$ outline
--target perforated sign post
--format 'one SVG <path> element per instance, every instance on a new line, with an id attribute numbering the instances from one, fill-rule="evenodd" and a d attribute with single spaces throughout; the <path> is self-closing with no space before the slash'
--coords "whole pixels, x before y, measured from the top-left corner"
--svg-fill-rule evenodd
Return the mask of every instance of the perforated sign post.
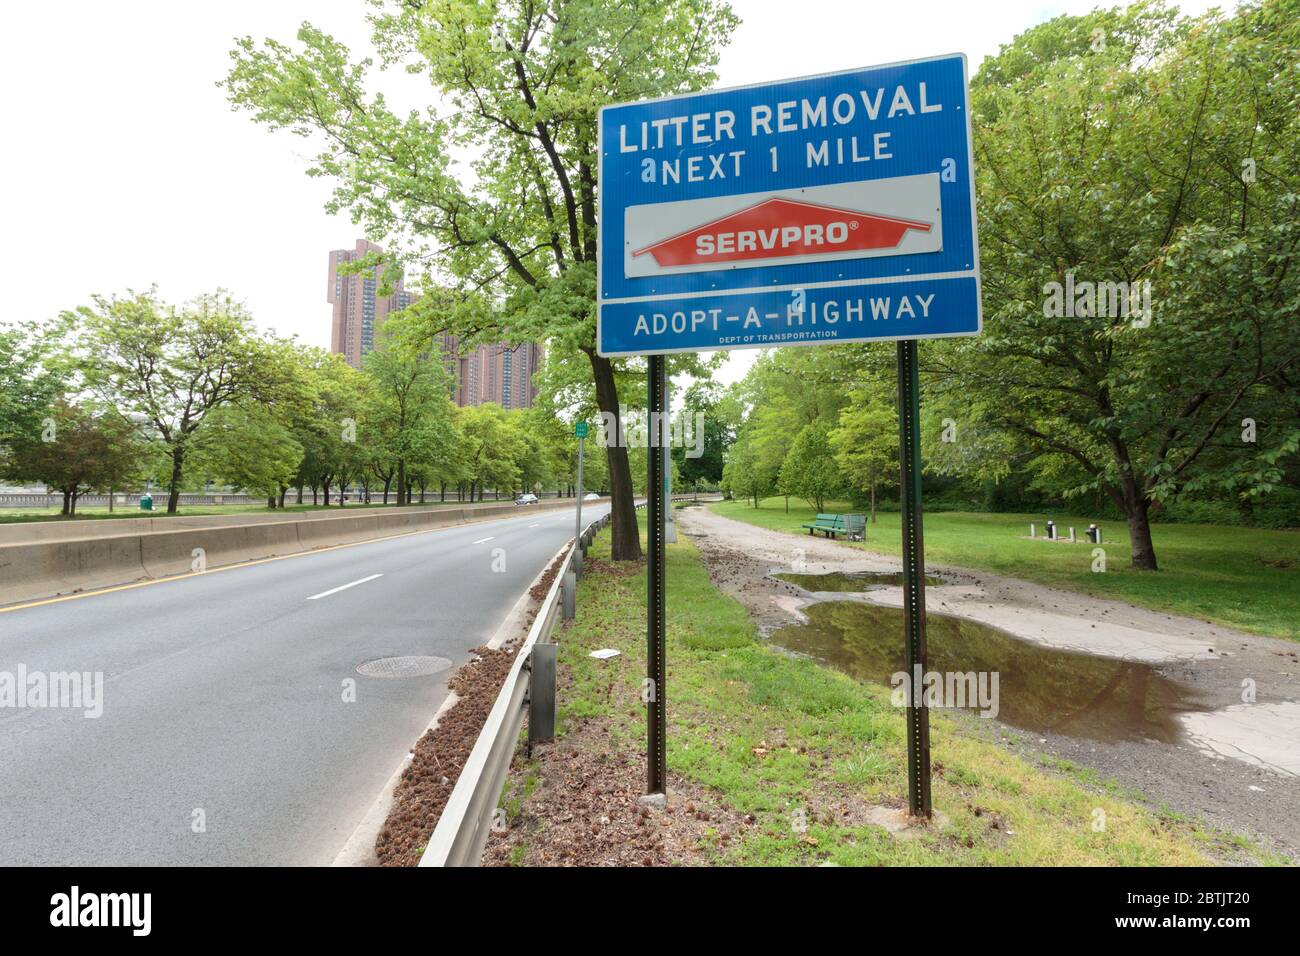
<path id="1" fill-rule="evenodd" d="M 581 549 L 582 521 L 581 517 L 583 494 L 583 472 L 585 439 L 590 431 L 587 422 L 576 422 L 575 427 L 575 435 L 578 439 L 578 454 L 576 492 L 576 514 L 575 549 Z"/>
<path id="2" fill-rule="evenodd" d="M 649 355 L 650 435 L 663 404 L 663 354 L 729 349 L 894 340 L 898 351 L 907 669 L 912 676 L 926 668 L 924 580 L 920 491 L 917 339 L 978 334 L 982 326 L 966 61 L 960 54 L 818 76 L 606 107 L 600 113 L 599 152 L 598 352 L 605 357 Z M 663 456 L 649 454 L 649 791 L 663 792 Z M 912 814 L 930 813 L 928 716 L 914 680 L 908 708 L 910 807 Z"/>

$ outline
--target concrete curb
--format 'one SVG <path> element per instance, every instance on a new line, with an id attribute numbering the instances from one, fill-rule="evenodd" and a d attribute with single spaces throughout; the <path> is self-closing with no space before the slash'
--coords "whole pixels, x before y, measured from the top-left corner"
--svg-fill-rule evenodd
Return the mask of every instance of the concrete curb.
<path id="1" fill-rule="evenodd" d="M 375 849 L 375 843 L 391 810 L 396 789 L 402 775 L 413 760 L 414 752 L 413 748 L 406 754 L 352 834 L 330 864 L 331 867 L 366 867 L 379 865 Z M 441 719 L 460 699 L 453 691 L 445 698 L 421 736 L 436 729 Z"/>

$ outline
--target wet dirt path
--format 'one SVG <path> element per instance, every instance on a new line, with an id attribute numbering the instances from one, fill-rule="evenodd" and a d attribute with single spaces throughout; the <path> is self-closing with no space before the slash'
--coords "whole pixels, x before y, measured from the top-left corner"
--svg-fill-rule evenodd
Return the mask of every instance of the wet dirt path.
<path id="1" fill-rule="evenodd" d="M 1258 834 L 1275 849 L 1300 861 L 1300 650 L 1291 642 L 1248 634 L 1212 624 L 967 569 L 930 565 L 926 571 L 945 582 L 927 586 L 927 607 L 934 617 L 932 647 L 941 648 L 931 667 L 973 670 L 995 666 L 1012 679 L 1002 687 L 1003 711 L 998 720 L 969 719 L 972 728 L 1018 751 L 1047 753 L 1092 768 L 1160 805 L 1225 829 Z M 866 590 L 833 575 L 821 586 L 815 576 L 836 572 L 896 574 L 902 569 L 898 559 L 802 534 L 763 529 L 692 507 L 677 512 L 681 530 L 695 542 L 716 584 L 745 604 L 768 639 L 865 679 L 879 681 L 896 653 L 888 636 L 880 637 L 901 608 L 901 588 L 886 580 Z M 1244 681 L 1254 681 L 1255 702 L 1242 702 Z M 1050 713 L 1057 702 L 1074 719 L 1061 722 Z M 772 575 L 795 573 L 803 587 Z"/>

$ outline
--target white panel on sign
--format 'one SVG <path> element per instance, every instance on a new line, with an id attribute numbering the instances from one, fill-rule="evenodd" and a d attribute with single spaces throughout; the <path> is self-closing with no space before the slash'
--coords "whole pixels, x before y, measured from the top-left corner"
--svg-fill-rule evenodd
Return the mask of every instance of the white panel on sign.
<path id="1" fill-rule="evenodd" d="M 939 174 L 928 174 L 664 203 L 629 206 L 625 211 L 625 275 L 630 277 L 756 267 L 780 261 L 810 263 L 855 258 L 937 252 L 943 250 Z"/>

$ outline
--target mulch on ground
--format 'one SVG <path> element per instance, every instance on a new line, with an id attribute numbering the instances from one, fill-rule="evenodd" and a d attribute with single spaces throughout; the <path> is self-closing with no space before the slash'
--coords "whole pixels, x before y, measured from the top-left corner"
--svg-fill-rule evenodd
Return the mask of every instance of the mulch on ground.
<path id="1" fill-rule="evenodd" d="M 492 832 L 482 865 L 567 866 L 635 866 L 702 865 L 713 863 L 753 820 L 722 806 L 709 791 L 670 773 L 668 805 L 663 810 L 639 806 L 639 797 L 644 793 L 645 755 L 613 751 L 601 745 L 607 733 L 602 719 L 581 720 L 561 742 L 535 747 L 530 770 L 540 781 L 506 829 Z"/>
<path id="2" fill-rule="evenodd" d="M 415 745 L 413 756 L 394 791 L 393 805 L 374 846 L 381 866 L 413 866 L 417 865 L 512 665 L 523 637 L 522 633 L 500 649 L 474 648 L 475 658 L 456 671 L 448 686 L 459 698 L 441 717 L 437 727 L 425 733 Z M 562 564 L 562 557 L 556 558 L 529 592 L 536 603 L 544 599 Z M 536 615 L 536 606 L 528 613 L 525 626 L 529 626 Z"/>
<path id="3" fill-rule="evenodd" d="M 716 862 L 745 829 L 755 825 L 755 819 L 724 806 L 713 791 L 669 772 L 667 807 L 653 810 L 638 803 L 645 790 L 646 759 L 643 750 L 621 750 L 610 740 L 610 716 L 570 719 L 563 738 L 535 746 L 529 761 L 519 752 L 512 766 L 506 799 L 525 785 L 525 777 L 535 784 L 505 827 L 492 831 L 481 863 L 486 866 L 632 866 L 705 865 Z M 640 574 L 644 562 L 608 562 L 589 556 L 584 571 L 624 577 Z M 572 681 L 562 660 L 557 673 L 557 699 L 564 700 Z M 629 698 L 610 712 L 643 706 L 639 700 Z M 562 644 L 566 639 L 563 631 L 555 637 Z"/>
<path id="4" fill-rule="evenodd" d="M 517 652 L 516 646 L 494 650 L 479 646 L 474 652 L 478 657 L 460 668 L 448 685 L 460 698 L 441 718 L 436 728 L 426 732 L 416 744 L 412 761 L 403 774 L 395 790 L 393 805 L 374 846 L 381 866 L 416 866 L 484 724 Z"/>

